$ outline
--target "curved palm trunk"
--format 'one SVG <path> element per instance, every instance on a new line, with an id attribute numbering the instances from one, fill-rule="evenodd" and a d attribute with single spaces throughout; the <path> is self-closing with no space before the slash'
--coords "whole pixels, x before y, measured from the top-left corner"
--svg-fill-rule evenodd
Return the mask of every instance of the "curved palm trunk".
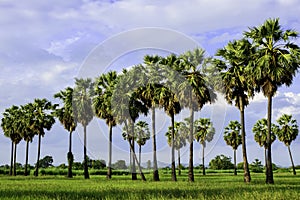
<path id="1" fill-rule="evenodd" d="M 206 175 L 205 170 L 205 163 L 204 165 L 205 161 L 204 163 L 205 160 L 204 155 L 205 143 L 203 143 L 202 146 L 202 169 L 203 175 Z"/>
<path id="2" fill-rule="evenodd" d="M 72 170 L 73 161 L 72 146 L 72 130 L 69 134 L 69 151 L 67 156 L 68 162 L 68 178 L 72 178 L 73 177 Z"/>
<path id="3" fill-rule="evenodd" d="M 152 107 L 152 134 L 153 150 L 153 180 L 155 181 L 159 181 L 159 176 L 157 162 L 156 145 L 156 141 L 155 124 L 155 107 Z"/>
<path id="4" fill-rule="evenodd" d="M 178 174 L 180 177 L 181 173 L 181 168 L 180 155 L 180 149 L 176 150 L 178 151 Z"/>
<path id="5" fill-rule="evenodd" d="M 171 160 L 172 176 L 172 181 L 177 181 L 176 174 L 175 159 L 175 153 L 174 142 L 175 138 L 174 125 L 174 114 L 171 115 L 172 132 L 172 141 Z"/>
<path id="6" fill-rule="evenodd" d="M 296 175 L 296 172 L 293 160 L 290 148 L 290 145 L 288 145 L 288 149 L 290 158 L 291 160 L 293 171 L 293 175 Z"/>
<path id="7" fill-rule="evenodd" d="M 189 168 L 188 177 L 190 182 L 194 182 L 193 164 L 193 129 L 194 117 L 194 113 L 193 108 L 191 108 L 190 113 L 190 122 L 189 141 L 190 144 L 189 149 Z"/>
<path id="8" fill-rule="evenodd" d="M 9 175 L 12 176 L 13 170 L 13 161 L 14 155 L 13 157 L 14 153 L 14 144 L 12 140 L 11 147 L 11 161 Z"/>
<path id="9" fill-rule="evenodd" d="M 87 147 L 86 149 L 87 145 L 87 139 L 86 130 L 86 126 L 84 126 L 84 177 L 85 179 L 89 179 L 88 165 L 87 161 L 88 163 L 87 156 Z"/>
<path id="10" fill-rule="evenodd" d="M 29 147 L 29 140 L 27 140 L 26 143 L 26 148 L 25 163 L 25 167 L 24 176 L 27 176 L 28 174 L 28 161 Z"/>
<path id="11" fill-rule="evenodd" d="M 236 177 L 237 173 L 236 160 L 236 149 L 234 149 L 234 174 Z"/>
<path id="12" fill-rule="evenodd" d="M 266 183 L 269 184 L 274 184 L 273 175 L 272 166 L 271 143 L 271 119 L 272 101 L 272 97 L 270 94 L 268 97 L 268 111 L 267 122 L 268 126 L 267 139 L 267 158 L 266 179 Z"/>
<path id="13" fill-rule="evenodd" d="M 108 162 L 108 166 L 107 171 L 108 169 L 107 174 L 107 179 L 111 179 L 112 169 L 111 170 L 112 155 L 112 126 L 110 122 L 109 124 L 109 155 Z"/>
<path id="14" fill-rule="evenodd" d="M 240 110 L 241 124 L 242 146 L 243 159 L 244 165 L 244 182 L 249 183 L 251 180 L 251 178 L 248 163 L 247 159 L 246 146 L 246 139 L 245 126 L 244 111 L 244 107 L 242 99 L 240 99 Z"/>
<path id="15" fill-rule="evenodd" d="M 17 149 L 17 145 L 15 142 L 14 147 L 14 163 L 13 172 L 13 176 L 14 176 L 18 175 L 16 173 L 16 157 Z"/>
<path id="16" fill-rule="evenodd" d="M 38 152 L 36 166 L 35 176 L 38 176 L 39 170 L 39 166 L 40 154 L 41 140 L 41 134 L 39 134 L 38 143 Z"/>
<path id="17" fill-rule="evenodd" d="M 132 152 L 133 158 L 133 160 L 136 161 L 140 175 L 142 180 L 145 181 L 146 181 L 146 179 L 143 172 L 142 171 L 140 164 L 134 151 L 132 151 L 133 153 Z M 131 150 L 135 149 L 134 148 L 134 144 L 133 146 L 132 143 L 131 144 L 129 140 L 128 140 Z"/>
<path id="18" fill-rule="evenodd" d="M 136 156 L 135 153 L 134 137 L 134 124 L 131 120 L 130 125 L 130 132 L 132 133 L 132 137 L 131 141 L 132 143 L 130 145 L 132 157 L 132 180 L 137 180 L 137 176 L 136 169 L 135 161 L 136 161 L 134 157 Z"/>

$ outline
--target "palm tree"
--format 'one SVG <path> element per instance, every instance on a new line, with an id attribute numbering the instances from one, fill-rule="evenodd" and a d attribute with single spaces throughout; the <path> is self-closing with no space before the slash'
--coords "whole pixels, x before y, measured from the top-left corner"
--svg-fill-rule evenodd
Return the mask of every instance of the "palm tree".
<path id="1" fill-rule="evenodd" d="M 253 125 L 252 131 L 254 134 L 254 140 L 258 143 L 260 147 L 264 147 L 265 163 L 265 167 L 267 168 L 267 131 L 268 133 L 267 119 L 263 118 L 263 119 L 257 121 L 254 126 Z M 276 140 L 276 136 L 275 133 L 278 132 L 278 126 L 272 123 L 271 142 L 272 143 Z"/>
<path id="2" fill-rule="evenodd" d="M 1 125 L 2 128 L 5 136 L 10 138 L 12 142 L 11 149 L 11 163 L 10 170 L 9 174 L 12 175 L 16 176 L 16 159 L 17 145 L 22 139 L 21 135 L 19 133 L 19 126 L 18 126 L 20 122 L 19 117 L 21 116 L 20 114 L 20 110 L 18 106 L 13 105 L 11 108 L 6 109 L 4 113 L 3 114 L 4 117 L 2 118 Z"/>
<path id="3" fill-rule="evenodd" d="M 32 110 L 34 118 L 32 127 L 32 131 L 39 135 L 38 142 L 38 152 L 36 165 L 35 176 L 38 176 L 39 164 L 40 157 L 41 141 L 41 137 L 44 137 L 45 133 L 44 129 L 48 130 L 49 131 L 52 127 L 52 126 L 55 122 L 55 121 L 54 117 L 50 114 L 49 113 L 52 109 L 53 111 L 54 106 L 52 106 L 51 102 L 44 98 L 45 99 L 35 99 L 32 105 L 33 106 L 33 110 Z"/>
<path id="4" fill-rule="evenodd" d="M 54 114 L 59 120 L 64 127 L 69 133 L 69 150 L 67 155 L 68 163 L 68 177 L 71 178 L 73 177 L 72 170 L 72 166 L 74 159 L 74 157 L 72 153 L 72 135 L 73 131 L 75 131 L 77 124 L 74 117 L 73 106 L 73 88 L 69 87 L 66 88 L 66 89 L 54 95 L 55 98 L 58 98 L 62 100 L 63 104 L 62 108 L 57 108 L 54 113 Z"/>
<path id="5" fill-rule="evenodd" d="M 232 147 L 234 152 L 234 175 L 237 175 L 236 160 L 236 151 L 238 147 L 238 146 L 242 144 L 242 136 L 240 135 L 241 125 L 238 121 L 234 120 L 236 121 L 230 121 L 230 122 L 227 127 L 225 127 L 224 135 L 224 139 L 227 145 L 228 145 Z"/>
<path id="6" fill-rule="evenodd" d="M 112 151 L 112 129 L 116 124 L 116 120 L 112 112 L 111 100 L 114 90 L 115 87 L 117 83 L 117 72 L 115 71 L 111 71 L 106 74 L 102 74 L 101 76 L 96 79 L 94 89 L 95 95 L 93 99 L 93 107 L 95 111 L 97 117 L 104 119 L 109 127 L 109 154 L 107 170 L 107 179 L 111 179 L 112 169 L 111 171 Z"/>
<path id="7" fill-rule="evenodd" d="M 146 141 L 150 139 L 150 131 L 148 125 L 149 124 L 145 121 L 140 121 L 136 123 L 134 127 L 135 137 L 136 135 L 136 141 L 139 146 L 139 162 L 141 165 L 141 147 L 146 144 Z"/>
<path id="8" fill-rule="evenodd" d="M 206 145 L 206 142 L 211 142 L 215 133 L 215 128 L 213 127 L 213 123 L 211 122 L 209 118 L 201 118 L 197 120 L 196 120 L 194 124 L 195 132 L 194 136 L 195 140 L 201 144 L 202 146 L 202 167 L 203 175 L 205 175 L 204 154 L 204 150 Z"/>
<path id="9" fill-rule="evenodd" d="M 146 179 L 142 171 L 141 167 L 134 150 L 134 140 L 135 136 L 134 131 L 134 124 L 140 114 L 147 115 L 148 109 L 146 105 L 141 101 L 140 97 L 140 93 L 138 93 L 138 88 L 140 77 L 144 75 L 141 72 L 143 67 L 141 65 L 137 65 L 130 69 L 129 71 L 124 69 L 123 74 L 119 75 L 118 82 L 114 90 L 112 97 L 112 112 L 116 119 L 117 123 L 125 125 L 125 135 L 123 134 L 128 141 L 133 159 L 132 167 L 132 180 L 136 180 L 135 163 L 136 162 L 138 166 L 139 172 L 143 181 L 147 180 Z"/>
<path id="10" fill-rule="evenodd" d="M 288 150 L 292 165 L 293 170 L 293 174 L 296 175 L 296 172 L 292 156 L 291 152 L 290 147 L 292 141 L 295 140 L 298 135 L 299 130 L 298 129 L 297 121 L 294 119 L 292 119 L 292 115 L 283 114 L 277 121 L 280 126 L 280 127 L 276 133 L 278 137 L 278 139 L 282 142 L 287 146 Z"/>
<path id="11" fill-rule="evenodd" d="M 90 122 L 93 118 L 92 102 L 91 97 L 93 89 L 93 85 L 92 80 L 88 78 L 86 79 L 77 79 L 76 77 L 75 82 L 75 87 L 73 93 L 73 110 L 75 118 L 75 122 L 76 121 L 82 125 L 84 129 L 84 177 L 85 179 L 89 179 L 88 167 L 87 146 L 87 127 Z"/>
<path id="12" fill-rule="evenodd" d="M 180 96 L 185 108 L 186 107 L 190 109 L 189 129 L 189 144 L 190 142 L 189 151 L 189 174 L 188 172 L 189 181 L 194 182 L 193 161 L 193 151 L 194 129 L 193 131 L 194 125 L 194 112 L 200 111 L 205 104 L 214 102 L 216 98 L 216 95 L 210 87 L 208 86 L 206 78 L 200 71 L 200 65 L 203 65 L 205 60 L 204 56 L 205 52 L 203 49 L 197 48 L 192 51 L 188 51 L 185 53 L 179 56 L 180 60 L 180 67 L 179 68 L 186 80 L 181 85 L 181 89 L 182 93 Z"/>
<path id="13" fill-rule="evenodd" d="M 250 82 L 250 74 L 248 66 L 251 56 L 254 52 L 253 48 L 248 40 L 243 39 L 238 41 L 229 42 L 226 47 L 218 50 L 216 55 L 223 57 L 224 61 L 216 59 L 215 61 L 216 65 L 220 72 L 221 78 L 223 82 L 223 87 L 222 92 L 225 93 L 225 97 L 228 103 L 231 104 L 235 101 L 235 106 L 239 109 L 240 113 L 240 117 L 242 141 L 242 147 L 244 166 L 244 181 L 248 183 L 251 179 L 248 163 L 246 148 L 245 118 L 244 113 L 244 109 L 249 103 L 249 97 L 253 97 L 254 91 L 253 85 Z"/>
<path id="14" fill-rule="evenodd" d="M 185 123 L 183 122 L 175 122 L 174 126 L 175 136 L 174 143 L 176 151 L 177 149 L 178 155 L 178 175 L 181 175 L 181 171 L 180 154 L 180 149 L 186 145 L 186 141 L 188 138 L 188 129 Z M 168 131 L 165 135 L 167 136 L 167 141 L 170 147 L 172 144 L 172 127 L 170 126 L 168 127 Z"/>
<path id="15" fill-rule="evenodd" d="M 31 103 L 29 103 L 21 107 L 21 111 L 22 115 L 21 117 L 22 123 L 21 125 L 22 129 L 21 134 L 23 138 L 26 143 L 26 147 L 25 164 L 25 168 L 24 175 L 27 176 L 28 174 L 28 164 L 29 146 L 29 142 L 32 142 L 33 139 L 36 134 L 30 127 L 33 125 L 34 120 L 33 109 L 33 104 Z"/>
<path id="16" fill-rule="evenodd" d="M 140 87 L 138 93 L 140 94 L 140 98 L 151 111 L 152 117 L 151 115 L 152 127 L 152 132 L 153 154 L 153 180 L 155 181 L 159 181 L 159 177 L 157 161 L 156 145 L 155 114 L 155 110 L 157 105 L 158 105 L 159 92 L 162 86 L 160 83 L 163 78 L 161 72 L 162 68 L 161 68 L 159 63 L 162 61 L 162 57 L 156 55 L 154 56 L 146 55 L 144 58 L 144 63 L 146 67 L 145 73 L 148 79 L 148 82 L 143 85 L 145 86 Z"/>
<path id="17" fill-rule="evenodd" d="M 297 37 L 298 33 L 292 30 L 283 30 L 279 22 L 279 18 L 275 19 L 268 19 L 261 26 L 250 28 L 249 31 L 244 33 L 245 36 L 253 40 L 253 46 L 257 48 L 257 52 L 255 55 L 252 73 L 253 75 L 252 81 L 257 87 L 257 91 L 262 90 L 264 96 L 268 98 L 268 110 L 267 117 L 268 123 L 267 146 L 267 160 L 266 183 L 273 184 L 274 182 L 273 177 L 271 151 L 271 126 L 272 104 L 272 99 L 276 93 L 277 89 L 282 85 L 290 86 L 295 75 L 299 67 L 300 48 L 290 40 Z"/>

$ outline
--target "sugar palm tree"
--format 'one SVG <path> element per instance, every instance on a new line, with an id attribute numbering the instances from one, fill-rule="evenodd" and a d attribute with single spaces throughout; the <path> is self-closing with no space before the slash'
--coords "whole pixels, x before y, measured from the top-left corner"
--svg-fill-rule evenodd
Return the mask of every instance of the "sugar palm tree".
<path id="1" fill-rule="evenodd" d="M 205 174 L 204 155 L 204 151 L 206 144 L 206 142 L 211 142 L 215 133 L 215 128 L 213 127 L 213 123 L 211 122 L 209 118 L 199 118 L 201 119 L 197 119 L 194 124 L 195 131 L 194 136 L 195 140 L 201 144 L 202 146 L 202 171 L 204 176 Z"/>
<path id="2" fill-rule="evenodd" d="M 227 145 L 231 146 L 234 152 L 234 175 L 237 175 L 236 160 L 236 151 L 238 147 L 238 146 L 242 144 L 242 137 L 240 133 L 241 128 L 241 124 L 238 121 L 234 120 L 235 121 L 230 121 L 230 123 L 225 128 L 224 135 L 224 139 Z"/>
<path id="3" fill-rule="evenodd" d="M 189 151 L 189 171 L 188 175 L 189 177 L 189 181 L 194 182 L 193 163 L 193 151 L 194 129 L 193 131 L 194 125 L 194 112 L 200 111 L 205 104 L 214 102 L 216 98 L 216 95 L 208 84 L 204 74 L 201 73 L 200 68 L 204 64 L 205 56 L 205 50 L 197 48 L 192 51 L 188 51 L 183 54 L 179 56 L 180 60 L 180 65 L 179 69 L 185 78 L 187 80 L 182 82 L 181 87 L 182 94 L 181 92 L 180 98 L 184 105 L 186 107 L 190 110 L 189 129 L 189 144 L 190 142 Z"/>
<path id="4" fill-rule="evenodd" d="M 253 75 L 253 82 L 257 87 L 257 91 L 262 90 L 263 94 L 268 100 L 268 108 L 267 119 L 268 123 L 267 146 L 267 160 L 266 179 L 266 183 L 274 184 L 272 167 L 271 138 L 271 126 L 272 104 L 272 99 L 276 93 L 277 89 L 282 85 L 290 86 L 299 67 L 300 48 L 296 44 L 291 41 L 298 36 L 298 32 L 291 30 L 284 30 L 279 23 L 279 18 L 275 19 L 267 19 L 261 26 L 251 28 L 243 34 L 253 41 L 253 46 L 257 48 L 257 52 L 255 55 L 252 73 Z"/>
<path id="5" fill-rule="evenodd" d="M 76 77 L 75 82 L 75 87 L 73 93 L 73 110 L 75 118 L 75 122 L 76 121 L 82 125 L 84 129 L 84 175 L 85 179 L 89 179 L 88 165 L 87 148 L 87 127 L 90 122 L 93 118 L 92 102 L 91 97 L 93 89 L 93 85 L 92 80 L 88 78 L 86 79 L 77 79 Z"/>
<path id="6" fill-rule="evenodd" d="M 280 127 L 276 133 L 278 137 L 278 139 L 282 142 L 287 146 L 288 150 L 292 165 L 293 170 L 293 174 L 296 175 L 296 172 L 292 156 L 290 148 L 291 142 L 295 140 L 298 135 L 299 130 L 298 129 L 297 121 L 294 119 L 292 119 L 292 115 L 283 114 L 277 121 Z"/>
<path id="7" fill-rule="evenodd" d="M 267 162 L 267 134 L 268 130 L 267 119 L 263 118 L 263 119 L 257 121 L 254 126 L 253 125 L 252 131 L 254 134 L 254 140 L 258 143 L 260 147 L 264 147 L 265 163 L 265 167 L 267 168 L 266 164 Z M 272 123 L 271 142 L 272 143 L 276 140 L 276 136 L 275 133 L 278 132 L 278 126 Z"/>
<path id="8" fill-rule="evenodd" d="M 181 170 L 180 153 L 180 149 L 186 145 L 186 141 L 188 138 L 188 129 L 185 123 L 183 122 L 175 122 L 174 126 L 175 136 L 174 143 L 176 151 L 177 149 L 178 155 L 178 175 L 181 175 Z M 172 144 L 172 127 L 170 126 L 168 127 L 168 131 L 165 135 L 167 136 L 167 141 L 170 147 Z"/>
<path id="9" fill-rule="evenodd" d="M 22 139 L 21 135 L 20 135 L 18 130 L 19 126 L 18 126 L 20 121 L 19 118 L 21 115 L 20 116 L 20 111 L 18 106 L 13 105 L 11 108 L 6 109 L 4 113 L 3 112 L 3 117 L 1 122 L 1 126 L 3 130 L 5 136 L 10 138 L 12 143 L 11 144 L 11 163 L 9 175 L 16 175 L 16 157 L 17 145 Z"/>
<path id="10" fill-rule="evenodd" d="M 54 95 L 55 98 L 59 98 L 63 103 L 63 106 L 59 108 L 55 109 L 54 115 L 56 116 L 64 127 L 69 133 L 69 150 L 67 154 L 68 164 L 68 177 L 71 178 L 73 177 L 72 171 L 72 167 L 74 159 L 74 157 L 72 153 L 72 135 L 73 131 L 75 131 L 77 124 L 74 117 L 73 106 L 73 88 L 69 87 L 66 88 L 66 89 Z"/>
<path id="11" fill-rule="evenodd" d="M 31 143 L 33 139 L 36 134 L 30 127 L 32 127 L 34 121 L 33 108 L 33 104 L 31 103 L 29 103 L 21 107 L 22 118 L 21 116 L 22 123 L 21 125 L 22 129 L 21 134 L 23 138 L 26 143 L 26 147 L 25 164 L 25 168 L 24 175 L 27 176 L 28 174 L 28 165 L 29 147 L 29 142 Z"/>
<path id="12" fill-rule="evenodd" d="M 111 100 L 114 90 L 115 87 L 117 83 L 117 72 L 115 71 L 111 71 L 106 74 L 102 74 L 100 77 L 96 78 L 94 89 L 95 93 L 95 95 L 93 99 L 93 107 L 95 111 L 97 117 L 98 117 L 105 120 L 107 125 L 109 126 L 109 152 L 107 170 L 107 179 L 111 179 L 112 169 L 111 171 L 112 151 L 112 129 L 116 124 L 116 120 L 112 112 Z"/>
<path id="13" fill-rule="evenodd" d="M 159 92 L 162 87 L 160 83 L 163 78 L 161 70 L 160 63 L 162 61 L 162 57 L 156 55 L 152 56 L 147 54 L 144 58 L 144 63 L 146 66 L 145 74 L 147 75 L 148 81 L 149 82 L 144 83 L 144 86 L 140 87 L 138 93 L 140 94 L 140 98 L 145 104 L 151 112 L 152 132 L 153 156 L 153 180 L 155 181 L 159 181 L 159 175 L 157 161 L 156 143 L 155 116 L 155 111 L 159 101 L 158 99 L 160 95 L 159 96 Z"/>
<path id="14" fill-rule="evenodd" d="M 217 51 L 217 56 L 220 56 L 224 59 L 222 60 L 215 59 L 215 63 L 220 72 L 221 77 L 224 88 L 222 90 L 228 103 L 231 104 L 235 101 L 235 106 L 239 109 L 240 113 L 240 117 L 242 141 L 242 149 L 244 165 L 244 181 L 248 183 L 251 179 L 248 163 L 246 148 L 245 118 L 244 113 L 245 108 L 249 103 L 249 98 L 253 96 L 254 92 L 254 88 L 250 81 L 251 79 L 251 74 L 248 66 L 252 55 L 254 54 L 254 50 L 248 40 L 243 39 L 230 42 L 224 48 Z"/>
<path id="15" fill-rule="evenodd" d="M 34 132 L 39 135 L 38 141 L 37 160 L 36 165 L 35 176 L 38 176 L 39 170 L 40 151 L 41 149 L 41 137 L 44 137 L 45 133 L 45 129 L 49 131 L 52 127 L 52 126 L 55 122 L 55 121 L 54 117 L 50 114 L 48 113 L 51 112 L 54 108 L 54 107 L 51 103 L 51 102 L 44 98 L 45 99 L 35 99 L 32 105 L 33 107 L 32 113 L 34 117 L 33 123 L 31 128 L 32 128 L 33 133 Z"/>
<path id="16" fill-rule="evenodd" d="M 114 90 L 112 97 L 112 112 L 115 117 L 118 124 L 124 124 L 125 130 L 125 137 L 128 141 L 130 147 L 130 151 L 132 154 L 133 160 L 132 158 L 133 163 L 132 167 L 132 179 L 136 180 L 135 163 L 136 161 L 142 180 L 146 181 L 146 179 L 142 171 L 141 167 L 134 150 L 134 140 L 135 136 L 134 131 L 134 124 L 140 114 L 147 115 L 148 109 L 146 105 L 139 99 L 140 95 L 138 92 L 138 88 L 137 85 L 139 85 L 140 76 L 143 76 L 142 70 L 143 70 L 141 65 L 137 65 L 129 70 L 124 69 L 122 74 L 119 75 L 118 82 Z"/>
<path id="17" fill-rule="evenodd" d="M 136 138 L 136 141 L 139 147 L 139 162 L 141 165 L 141 150 L 142 146 L 146 144 L 147 140 L 151 139 L 150 138 L 150 132 L 148 123 L 145 121 L 139 121 L 135 124 L 134 129 L 135 134 Z"/>

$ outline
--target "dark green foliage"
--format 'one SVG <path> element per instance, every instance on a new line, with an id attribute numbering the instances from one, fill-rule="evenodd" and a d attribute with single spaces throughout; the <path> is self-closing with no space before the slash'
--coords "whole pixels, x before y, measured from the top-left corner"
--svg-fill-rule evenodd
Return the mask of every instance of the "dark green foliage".
<path id="1" fill-rule="evenodd" d="M 118 160 L 117 162 L 112 164 L 112 168 L 117 169 L 127 169 L 126 163 L 125 160 Z"/>
<path id="2" fill-rule="evenodd" d="M 256 161 L 253 161 L 250 165 L 250 170 L 253 172 L 258 173 L 262 173 L 263 171 L 264 166 L 260 163 L 262 162 L 257 159 L 254 160 Z"/>
<path id="3" fill-rule="evenodd" d="M 45 156 L 45 157 L 39 160 L 39 166 L 42 168 L 47 168 L 53 166 L 52 163 L 53 163 L 53 159 L 52 156 Z"/>
<path id="4" fill-rule="evenodd" d="M 231 157 L 227 157 L 224 155 L 219 155 L 215 157 L 215 158 L 210 161 L 209 166 L 210 169 L 214 169 L 218 170 L 223 169 L 233 169 L 234 167 L 233 163 L 231 161 Z"/>

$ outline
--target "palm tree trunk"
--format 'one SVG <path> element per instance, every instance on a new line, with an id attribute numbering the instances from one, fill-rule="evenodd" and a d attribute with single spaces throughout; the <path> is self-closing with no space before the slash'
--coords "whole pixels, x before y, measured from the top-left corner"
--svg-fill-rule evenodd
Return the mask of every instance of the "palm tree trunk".
<path id="1" fill-rule="evenodd" d="M 69 136 L 69 151 L 67 156 L 68 162 L 68 178 L 72 178 L 73 177 L 72 170 L 73 158 L 74 160 L 72 152 L 72 131 L 70 131 Z"/>
<path id="2" fill-rule="evenodd" d="M 180 148 L 176 151 L 178 151 L 178 174 L 180 177 L 181 173 L 181 168 L 180 155 Z"/>
<path id="3" fill-rule="evenodd" d="M 143 172 L 142 171 L 140 164 L 135 153 L 133 149 L 134 149 L 134 145 L 131 145 L 133 144 L 129 142 L 130 147 L 133 153 L 133 160 L 135 160 L 138 166 L 138 169 L 142 180 L 145 181 L 146 181 L 146 179 Z M 134 180 L 133 178 L 132 180 Z M 135 180 L 137 180 L 136 178 Z M 136 173 L 135 174 L 136 176 Z"/>
<path id="4" fill-rule="evenodd" d="M 171 145 L 172 144 L 171 156 L 171 160 L 172 176 L 172 181 L 177 181 L 176 174 L 175 159 L 175 153 L 174 142 L 175 138 L 174 125 L 174 114 L 171 115 L 172 132 L 172 141 Z"/>
<path id="5" fill-rule="evenodd" d="M 242 145 L 242 149 L 244 165 L 244 182 L 249 183 L 251 180 L 251 178 L 248 163 L 247 159 L 246 146 L 246 138 L 245 127 L 244 110 L 244 106 L 243 101 L 244 100 L 240 99 L 240 109 L 241 125 Z"/>
<path id="6" fill-rule="evenodd" d="M 139 162 L 141 165 L 141 145 L 139 145 Z"/>
<path id="7" fill-rule="evenodd" d="M 14 153 L 14 144 L 12 140 L 11 147 L 11 161 L 9 175 L 12 176 L 13 170 L 13 161 L 14 155 L 13 157 Z"/>
<path id="8" fill-rule="evenodd" d="M 234 174 L 236 177 L 237 173 L 236 160 L 236 149 L 234 149 Z"/>
<path id="9" fill-rule="evenodd" d="M 202 169 L 203 175 L 206 175 L 205 171 L 205 167 L 204 160 L 205 159 L 204 156 L 205 143 L 203 143 L 202 146 Z"/>
<path id="10" fill-rule="evenodd" d="M 159 176 L 157 162 L 156 145 L 156 141 L 155 124 L 155 108 L 153 105 L 152 110 L 152 134 L 153 150 L 153 180 L 155 181 L 159 181 Z"/>
<path id="11" fill-rule="evenodd" d="M 267 176 L 267 148 L 264 148 L 265 160 L 265 173 Z"/>
<path id="12" fill-rule="evenodd" d="M 272 95 L 269 95 L 268 98 L 268 107 L 267 122 L 268 126 L 267 141 L 267 160 L 266 177 L 266 183 L 269 184 L 274 184 L 273 175 L 272 166 L 271 143 L 271 125 L 272 103 Z"/>
<path id="13" fill-rule="evenodd" d="M 189 151 L 189 168 L 188 177 L 190 182 L 194 182 L 193 164 L 193 137 L 194 139 L 193 134 L 193 130 L 194 116 L 194 112 L 192 107 L 191 106 L 190 113 L 190 125 L 189 129 L 190 127 L 189 134 L 189 144 L 190 142 Z"/>
<path id="14" fill-rule="evenodd" d="M 113 124 L 109 123 L 109 151 L 108 164 L 107 171 L 108 169 L 107 174 L 107 179 L 111 179 L 112 169 L 111 170 L 112 155 L 112 125 Z"/>
<path id="15" fill-rule="evenodd" d="M 133 121 L 130 121 L 130 131 L 132 138 L 131 143 L 132 141 L 131 145 L 132 159 L 132 180 L 137 180 L 137 176 L 136 169 L 135 160 L 134 156 L 136 156 L 135 154 L 135 150 L 134 135 L 134 125 Z"/>
<path id="16" fill-rule="evenodd" d="M 293 160 L 290 148 L 290 145 L 288 145 L 288 149 L 290 158 L 291 160 L 293 171 L 293 175 L 296 175 L 296 172 Z"/>
<path id="17" fill-rule="evenodd" d="M 28 174 L 28 161 L 29 147 L 29 140 L 27 140 L 26 143 L 26 148 L 25 163 L 25 169 L 24 176 L 27 176 Z"/>
<path id="18" fill-rule="evenodd" d="M 40 154 L 41 140 L 41 134 L 39 134 L 38 143 L 38 152 L 36 166 L 35 176 L 37 177 L 39 172 L 39 166 Z"/>
<path id="19" fill-rule="evenodd" d="M 13 176 L 16 176 L 16 157 L 17 149 L 17 145 L 15 142 L 14 147 L 14 163 L 13 172 Z"/>
<path id="20" fill-rule="evenodd" d="M 87 152 L 87 139 L 86 130 L 86 126 L 84 126 L 84 177 L 85 179 L 89 179 L 88 165 Z"/>

